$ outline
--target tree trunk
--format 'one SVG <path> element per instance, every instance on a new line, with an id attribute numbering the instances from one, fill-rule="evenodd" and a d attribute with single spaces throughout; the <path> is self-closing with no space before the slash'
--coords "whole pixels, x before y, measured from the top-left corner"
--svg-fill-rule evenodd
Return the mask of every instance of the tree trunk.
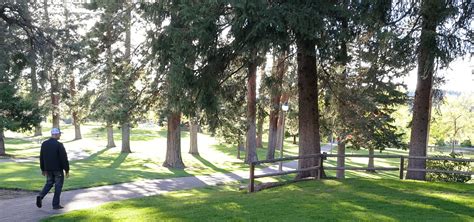
<path id="1" fill-rule="evenodd" d="M 167 145 L 166 158 L 163 164 L 164 167 L 179 169 L 184 169 L 185 166 L 182 160 L 181 154 L 181 150 L 180 123 L 181 113 L 172 113 L 168 115 L 168 124 L 167 141 Z"/>
<path id="2" fill-rule="evenodd" d="M 263 148 L 263 126 L 265 118 L 265 111 L 264 107 L 262 103 L 260 103 L 259 102 L 257 116 L 258 114 L 257 127 L 257 138 L 256 140 L 257 148 Z M 264 88 L 265 72 L 265 68 L 266 64 L 264 61 L 264 63 L 260 65 L 260 82 L 259 93 L 259 97 L 262 98 L 265 96 Z"/>
<path id="3" fill-rule="evenodd" d="M 263 115 L 259 115 L 257 123 L 257 135 L 256 144 L 257 148 L 263 148 L 263 143 L 262 139 L 263 133 L 263 129 L 264 117 Z"/>
<path id="4" fill-rule="evenodd" d="M 110 97 L 112 93 L 112 86 L 113 76 L 112 72 L 113 66 L 112 55 L 113 57 L 112 50 L 112 28 L 110 24 L 107 28 L 106 32 L 106 36 L 105 45 L 107 54 L 106 57 L 107 66 L 106 77 L 106 93 L 105 91 L 107 99 L 106 101 L 106 105 L 112 105 L 110 99 Z M 106 120 L 107 136 L 107 147 L 109 148 L 113 147 L 116 147 L 114 140 L 113 131 L 113 123 L 110 117 L 110 113 L 106 112 L 104 118 Z M 107 18 L 110 19 L 111 15 L 107 13 L 105 14 L 109 17 Z"/>
<path id="5" fill-rule="evenodd" d="M 132 153 L 130 146 L 130 125 L 127 120 L 127 122 L 123 124 L 122 125 L 122 144 L 121 153 Z"/>
<path id="6" fill-rule="evenodd" d="M 240 139 L 239 140 L 237 147 L 237 159 L 241 159 L 241 157 L 242 143 Z"/>
<path id="7" fill-rule="evenodd" d="M 39 123 L 39 124 L 35 126 L 35 131 L 34 136 L 42 136 L 42 130 L 41 123 Z"/>
<path id="8" fill-rule="evenodd" d="M 258 160 L 256 149 L 256 77 L 257 65 L 255 61 L 252 61 L 249 65 L 248 69 L 249 75 L 248 73 L 247 92 L 247 117 L 248 127 L 246 143 L 246 152 L 245 163 L 250 163 Z"/>
<path id="9" fill-rule="evenodd" d="M 273 96 L 272 94 L 271 104 L 272 102 L 271 109 L 269 116 L 269 125 L 268 144 L 267 155 L 267 159 L 270 160 L 274 159 L 277 135 L 277 130 L 278 116 L 279 112 L 280 96 Z"/>
<path id="10" fill-rule="evenodd" d="M 455 152 L 455 141 L 453 138 L 452 143 L 452 147 L 451 154 L 454 154 Z"/>
<path id="11" fill-rule="evenodd" d="M 31 90 L 31 95 L 37 107 L 39 107 L 39 93 L 37 75 L 37 58 L 35 52 L 32 50 L 30 57 L 31 59 L 31 70 L 30 74 L 31 86 L 32 92 Z M 41 136 L 42 134 L 41 123 L 39 123 L 34 126 L 35 127 L 34 136 Z"/>
<path id="12" fill-rule="evenodd" d="M 370 148 L 368 149 L 369 151 L 368 168 L 374 168 L 374 148 Z M 367 170 L 367 172 L 375 172 L 375 170 Z"/>
<path id="13" fill-rule="evenodd" d="M 342 38 L 340 50 L 340 56 L 338 60 L 345 68 L 341 76 L 341 79 L 344 87 L 346 87 L 347 81 L 347 68 L 348 70 L 347 64 L 349 61 L 349 59 L 347 47 L 347 43 L 346 39 Z M 347 134 L 342 132 L 339 136 L 340 139 L 337 142 L 337 155 L 346 155 L 346 143 L 344 139 Z M 348 21 L 347 17 L 343 16 L 341 18 L 342 31 L 346 33 L 350 32 L 349 31 L 348 26 Z M 339 115 L 343 115 L 345 109 L 347 109 L 346 105 L 341 101 L 337 101 L 337 110 Z M 337 157 L 337 167 L 345 167 L 345 157 Z M 336 170 L 336 177 L 339 179 L 345 179 L 345 170 Z M 332 151 L 332 146 L 334 139 L 332 130 L 328 139 L 331 144 L 331 153 Z M 348 10 L 349 0 L 343 0 L 342 4 L 344 9 Z"/>
<path id="14" fill-rule="evenodd" d="M 81 128 L 79 123 L 74 123 L 75 131 L 75 140 L 77 140 L 82 139 Z"/>
<path id="15" fill-rule="evenodd" d="M 427 147 L 429 135 L 429 126 L 431 115 L 432 92 L 434 65 L 434 57 L 436 48 L 436 23 L 427 18 L 427 13 L 436 13 L 428 11 L 421 15 L 423 20 L 422 22 L 421 39 L 419 47 L 418 58 L 417 84 L 413 107 L 413 116 L 412 120 L 410 144 L 409 156 L 427 156 Z M 422 159 L 409 159 L 408 164 L 408 169 L 426 169 L 426 160 Z M 408 170 L 406 177 L 407 179 L 424 180 L 426 179 L 426 172 L 417 172 Z M 429 9 L 432 3 L 425 0 L 422 3 L 422 8 Z M 439 0 L 432 4 L 441 4 Z"/>
<path id="16" fill-rule="evenodd" d="M 278 111 L 279 112 L 275 105 L 272 105 L 272 110 L 270 111 L 269 118 L 269 131 L 268 138 L 267 159 L 270 160 L 274 159 L 275 150 L 277 135 Z M 272 98 L 272 104 L 276 103 Z M 279 105 L 279 100 L 278 103 Z"/>
<path id="17" fill-rule="evenodd" d="M 126 0 L 124 6 L 126 11 L 125 22 L 125 48 L 124 59 L 128 66 L 130 64 L 131 60 L 131 11 L 130 0 Z M 131 153 L 130 138 L 130 127 L 131 125 L 130 116 L 125 116 L 123 120 L 122 127 L 122 153 Z M 125 93 L 124 97 L 128 99 L 129 97 L 129 88 L 125 86 Z M 126 110 L 127 115 L 131 110 Z M 129 107 L 128 104 L 122 107 Z M 132 83 L 127 82 L 127 86 Z M 121 102 L 126 102 L 125 100 Z"/>
<path id="18" fill-rule="evenodd" d="M 107 131 L 107 146 L 106 146 L 107 148 L 116 147 L 114 140 L 113 131 L 113 127 L 112 123 L 107 123 L 107 127 L 106 125 Z"/>
<path id="19" fill-rule="evenodd" d="M 0 156 L 6 156 L 5 144 L 4 129 L 4 128 L 0 126 Z"/>
<path id="20" fill-rule="evenodd" d="M 345 152 L 346 146 L 345 142 L 338 142 L 337 146 L 337 155 L 345 155 Z M 337 157 L 337 167 L 345 167 L 345 157 Z M 336 177 L 339 179 L 344 179 L 345 177 L 345 170 L 337 170 L 336 173 Z"/>
<path id="21" fill-rule="evenodd" d="M 59 75 L 58 71 L 54 71 L 52 72 L 51 81 L 51 91 L 52 111 L 52 127 L 55 128 L 60 128 L 60 115 L 59 102 L 60 98 L 59 83 Z"/>
<path id="22" fill-rule="evenodd" d="M 278 121 L 277 126 L 277 139 L 275 148 L 280 150 L 280 153 L 283 149 L 284 139 L 284 132 L 285 118 L 284 116 L 285 114 L 283 110 L 282 109 L 279 113 Z M 288 96 L 286 95 L 282 95 L 281 98 L 281 103 L 283 104 L 288 102 Z"/>
<path id="23" fill-rule="evenodd" d="M 269 128 L 269 138 L 267 154 L 267 159 L 274 159 L 274 155 L 277 143 L 278 137 L 278 118 L 280 110 L 281 105 L 280 104 L 283 77 L 287 69 L 286 62 L 285 63 L 287 53 L 283 52 L 276 56 L 274 56 L 274 61 L 273 65 L 272 74 L 275 79 L 275 83 L 271 87 L 270 94 L 271 92 L 271 106 Z"/>
<path id="24" fill-rule="evenodd" d="M 283 127 L 284 115 L 282 110 L 281 109 L 278 116 L 277 129 L 276 138 L 275 149 L 279 151 L 279 157 L 282 158 L 283 156 Z"/>
<path id="25" fill-rule="evenodd" d="M 77 140 L 82 139 L 81 130 L 80 128 L 80 124 L 78 120 L 78 112 L 76 111 L 75 110 L 72 114 L 73 122 L 75 130 L 75 138 L 73 139 Z"/>
<path id="26" fill-rule="evenodd" d="M 191 118 L 190 123 L 190 148 L 189 153 L 193 155 L 199 155 L 198 148 L 198 127 L 199 129 L 198 120 L 197 122 L 196 118 Z"/>
<path id="27" fill-rule="evenodd" d="M 458 127 L 457 120 L 462 116 L 460 115 L 456 117 L 454 117 L 454 131 L 452 141 L 452 149 L 451 154 L 455 154 L 455 150 L 456 140 L 458 132 L 461 128 Z"/>
<path id="28" fill-rule="evenodd" d="M 297 61 L 298 67 L 297 71 L 298 77 L 298 103 L 300 108 L 298 112 L 299 120 L 299 155 L 301 156 L 313 154 L 317 154 L 321 152 L 320 145 L 319 123 L 318 102 L 318 79 L 316 67 L 315 42 L 297 37 Z M 320 159 L 312 158 L 300 159 L 298 162 L 298 169 L 301 169 L 316 166 L 318 165 Z M 311 176 L 316 176 L 315 171 L 299 172 L 296 178 L 299 179 Z"/>
<path id="29" fill-rule="evenodd" d="M 59 128 L 60 126 L 59 121 L 60 123 L 59 97 L 60 99 L 59 82 L 59 71 L 54 70 L 51 72 L 54 57 L 53 56 L 53 49 L 48 49 L 46 53 L 45 52 L 46 61 L 43 68 L 50 80 L 51 89 L 50 93 L 52 109 L 52 128 Z M 50 25 L 48 7 L 48 0 L 43 1 L 44 12 L 43 17 L 44 15 L 44 27 L 49 27 Z"/>
<path id="30" fill-rule="evenodd" d="M 82 139 L 82 137 L 80 127 L 80 122 L 78 112 L 78 105 L 76 101 L 76 90 L 75 79 L 72 72 L 70 74 L 70 86 L 69 84 L 71 100 L 73 101 L 72 107 L 72 115 L 73 123 L 75 130 L 75 138 L 73 139 L 77 140 Z"/>
<path id="31" fill-rule="evenodd" d="M 297 136 L 295 135 L 293 135 L 293 144 L 297 144 L 297 138 L 296 140 Z"/>

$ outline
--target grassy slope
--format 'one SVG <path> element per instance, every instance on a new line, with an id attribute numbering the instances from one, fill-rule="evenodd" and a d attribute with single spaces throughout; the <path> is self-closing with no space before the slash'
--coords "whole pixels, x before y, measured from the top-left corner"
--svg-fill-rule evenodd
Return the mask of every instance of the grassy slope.
<path id="1" fill-rule="evenodd" d="M 236 190 L 234 186 L 211 187 L 207 188 L 174 192 L 163 195 L 110 203 L 94 209 L 77 211 L 48 218 L 47 221 L 161 221 L 165 220 L 178 221 L 320 221 L 328 220 L 355 221 L 474 221 L 474 186 L 467 184 L 437 183 L 391 180 L 376 180 L 348 179 L 341 181 L 330 180 L 301 182 L 252 194 L 247 194 Z"/>

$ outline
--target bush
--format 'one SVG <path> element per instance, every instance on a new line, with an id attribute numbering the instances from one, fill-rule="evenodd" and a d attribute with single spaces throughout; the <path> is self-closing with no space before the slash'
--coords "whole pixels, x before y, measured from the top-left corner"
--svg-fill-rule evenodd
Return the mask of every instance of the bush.
<path id="1" fill-rule="evenodd" d="M 441 147 L 446 146 L 446 144 L 444 140 L 445 139 L 438 139 L 437 141 L 436 139 L 435 145 Z"/>
<path id="2" fill-rule="evenodd" d="M 462 141 L 460 145 L 463 147 L 471 147 L 472 145 L 470 140 L 469 139 L 467 140 Z"/>
<path id="3" fill-rule="evenodd" d="M 457 162 L 445 160 L 428 160 L 427 163 L 427 169 L 431 169 L 451 171 L 465 171 L 470 172 L 470 162 Z M 444 173 L 435 173 L 431 172 L 427 174 L 427 180 L 433 181 L 452 182 L 456 182 L 465 183 L 471 179 L 471 175 L 458 174 Z M 450 154 L 449 156 L 445 156 L 439 155 L 434 157 L 462 158 L 464 156 L 461 154 Z"/>

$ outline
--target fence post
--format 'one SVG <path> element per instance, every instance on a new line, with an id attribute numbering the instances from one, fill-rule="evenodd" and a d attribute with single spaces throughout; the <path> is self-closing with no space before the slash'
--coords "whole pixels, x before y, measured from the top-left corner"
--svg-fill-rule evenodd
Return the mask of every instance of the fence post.
<path id="1" fill-rule="evenodd" d="M 400 174 L 399 176 L 401 180 L 403 180 L 404 174 L 404 158 L 405 157 L 401 156 L 400 161 Z"/>
<path id="2" fill-rule="evenodd" d="M 250 176 L 249 180 L 250 178 L 249 192 L 254 192 L 254 165 L 253 160 L 250 164 Z"/>
<path id="3" fill-rule="evenodd" d="M 319 180 L 321 179 L 322 171 L 322 165 L 323 165 L 322 163 L 323 159 L 323 155 L 320 154 L 319 156 L 319 160 L 318 167 L 319 167 L 317 173 L 318 171 L 317 175 L 317 179 Z"/>

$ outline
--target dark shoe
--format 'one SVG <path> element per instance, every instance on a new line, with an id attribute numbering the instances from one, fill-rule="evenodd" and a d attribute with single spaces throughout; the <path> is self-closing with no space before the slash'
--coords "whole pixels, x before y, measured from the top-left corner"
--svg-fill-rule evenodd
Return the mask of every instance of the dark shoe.
<path id="1" fill-rule="evenodd" d="M 54 206 L 53 209 L 56 210 L 63 209 L 64 207 L 60 205 L 56 206 Z"/>
<path id="2" fill-rule="evenodd" d="M 37 196 L 36 199 L 36 206 L 39 208 L 43 207 L 42 206 L 42 200 L 41 196 Z"/>

